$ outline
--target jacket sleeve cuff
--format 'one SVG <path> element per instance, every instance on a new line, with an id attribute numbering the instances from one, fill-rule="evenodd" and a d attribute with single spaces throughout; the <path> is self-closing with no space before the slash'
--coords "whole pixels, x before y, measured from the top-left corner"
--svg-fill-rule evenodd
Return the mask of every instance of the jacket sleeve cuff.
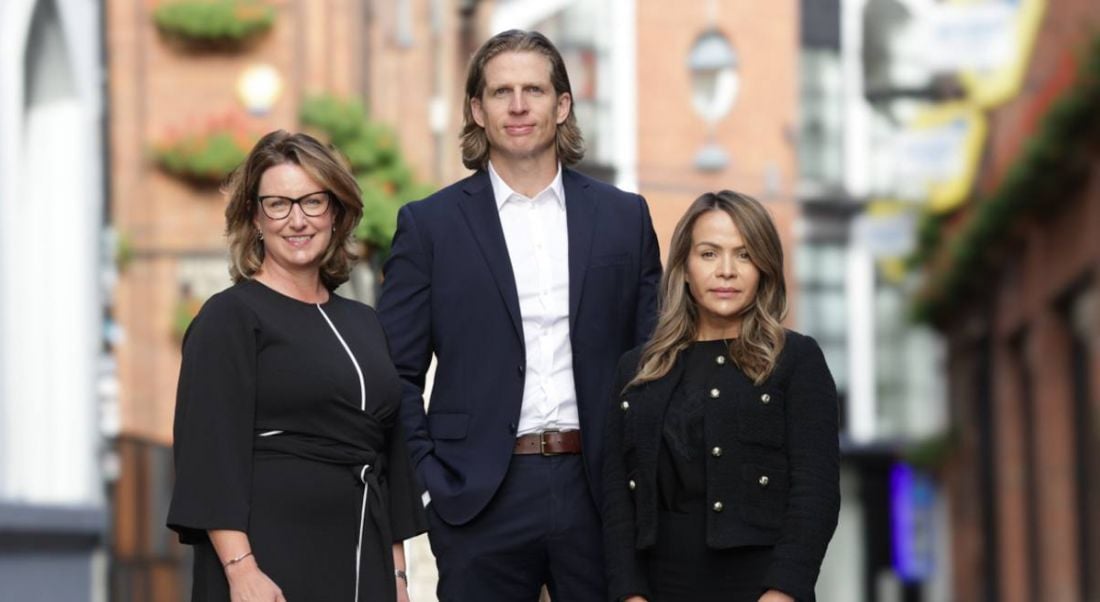
<path id="1" fill-rule="evenodd" d="M 776 559 L 772 564 L 763 582 L 763 590 L 772 589 L 781 591 L 793 597 L 799 602 L 813 599 L 818 570 L 810 569 L 791 561 Z"/>
<path id="2" fill-rule="evenodd" d="M 637 565 L 635 565 L 618 574 L 613 573 L 609 575 L 610 601 L 615 602 L 620 602 L 632 596 L 641 596 L 651 600 L 650 588 L 646 577 Z"/>

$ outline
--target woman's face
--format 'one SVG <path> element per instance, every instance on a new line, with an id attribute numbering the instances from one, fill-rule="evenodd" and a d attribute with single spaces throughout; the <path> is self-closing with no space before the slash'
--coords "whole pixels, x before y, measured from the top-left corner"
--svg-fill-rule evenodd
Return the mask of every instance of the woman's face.
<path id="1" fill-rule="evenodd" d="M 691 233 L 691 246 L 686 264 L 686 279 L 690 293 L 698 309 L 697 333 L 700 339 L 732 338 L 739 335 L 743 312 L 754 302 L 760 278 L 760 272 L 750 257 L 741 233 L 728 213 L 721 210 L 711 210 L 697 217 Z"/>
<path id="2" fill-rule="evenodd" d="M 261 176 L 258 192 L 260 203 L 255 212 L 254 224 L 263 237 L 262 241 L 265 249 L 264 266 L 272 263 L 287 271 L 315 270 L 319 268 L 325 252 L 332 240 L 336 200 L 308 175 L 299 165 L 286 163 L 268 168 Z M 284 217 L 278 218 L 288 207 L 290 212 Z"/>

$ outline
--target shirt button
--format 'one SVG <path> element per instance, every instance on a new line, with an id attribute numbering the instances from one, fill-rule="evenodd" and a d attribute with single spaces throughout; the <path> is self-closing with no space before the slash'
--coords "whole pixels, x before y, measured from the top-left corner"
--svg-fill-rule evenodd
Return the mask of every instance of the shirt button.
<path id="1" fill-rule="evenodd" d="M 629 410 L 630 405 L 628 401 L 624 399 L 621 403 L 620 406 L 623 411 L 625 411 Z"/>
<path id="2" fill-rule="evenodd" d="M 721 447 L 716 446 L 714 447 L 713 447 L 711 451 L 711 455 L 714 457 L 719 457 L 722 455 L 723 451 Z"/>
<path id="3" fill-rule="evenodd" d="M 713 398 L 718 398 L 720 394 L 720 392 L 718 388 L 714 388 L 710 390 L 710 397 Z"/>
<path id="4" fill-rule="evenodd" d="M 628 481 L 628 486 L 629 490 L 634 491 L 636 488 L 636 482 L 632 479 Z"/>
<path id="5" fill-rule="evenodd" d="M 724 507 L 723 503 L 721 501 L 717 501 L 713 504 L 712 508 L 714 512 L 718 512 L 719 513 L 723 511 Z"/>
<path id="6" fill-rule="evenodd" d="M 726 357 L 724 355 L 720 355 L 716 357 L 716 363 L 720 365 L 724 365 L 726 361 Z"/>
<path id="7" fill-rule="evenodd" d="M 769 404 L 771 400 L 771 398 L 769 394 L 766 393 L 761 395 L 761 402 L 765 404 Z"/>
<path id="8" fill-rule="evenodd" d="M 767 475 L 763 475 L 758 479 L 758 483 L 759 483 L 761 487 L 766 487 L 769 483 L 769 478 Z"/>

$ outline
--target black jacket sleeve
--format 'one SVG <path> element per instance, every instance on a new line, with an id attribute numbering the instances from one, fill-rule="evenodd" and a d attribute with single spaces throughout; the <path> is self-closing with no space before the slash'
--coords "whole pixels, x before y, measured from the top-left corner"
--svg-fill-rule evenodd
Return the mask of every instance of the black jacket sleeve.
<path id="1" fill-rule="evenodd" d="M 192 544 L 207 540 L 206 530 L 219 529 L 246 531 L 249 525 L 254 421 L 258 323 L 250 308 L 229 292 L 211 297 L 193 321 L 184 337 L 181 369 L 178 384 L 174 426 L 175 486 L 168 516 L 168 526 L 179 533 L 181 542 Z"/>
<path id="2" fill-rule="evenodd" d="M 643 222 L 640 256 L 640 270 L 638 290 L 638 302 L 636 310 L 634 345 L 642 345 L 648 341 L 652 334 L 656 323 L 660 280 L 662 273 L 659 245 L 653 226 L 648 207 L 644 198 L 638 197 L 641 207 Z"/>
<path id="3" fill-rule="evenodd" d="M 787 449 L 790 479 L 788 503 L 780 538 L 775 547 L 772 564 L 764 580 L 765 587 L 780 590 L 800 600 L 811 599 L 824 554 L 837 524 L 840 503 L 839 482 L 838 404 L 836 388 L 820 348 L 812 338 L 793 334 L 791 342 L 799 345 L 787 393 Z"/>
<path id="4" fill-rule="evenodd" d="M 401 417 L 414 470 L 422 471 L 421 463 L 434 451 L 434 444 L 429 434 L 423 396 L 426 377 L 433 352 L 431 298 L 431 259 L 411 209 L 407 204 L 399 212 L 390 256 L 385 264 L 383 284 L 377 310 L 388 341 L 391 356 L 403 386 Z"/>
<path id="5" fill-rule="evenodd" d="M 632 493 L 629 489 L 624 460 L 623 432 L 625 424 L 622 406 L 624 396 L 629 403 L 629 394 L 622 394 L 623 389 L 635 374 L 639 354 L 636 350 L 627 353 L 620 359 L 614 388 L 610 397 L 604 436 L 603 491 L 602 519 L 603 523 L 606 573 L 610 600 L 617 601 L 632 595 L 649 596 L 649 586 L 642 561 L 641 553 L 636 549 L 635 509 Z"/>

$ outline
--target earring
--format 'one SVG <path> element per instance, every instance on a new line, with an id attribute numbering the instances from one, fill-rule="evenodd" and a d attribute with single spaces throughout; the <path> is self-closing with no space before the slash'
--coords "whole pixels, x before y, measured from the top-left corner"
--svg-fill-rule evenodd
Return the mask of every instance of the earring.
<path id="1" fill-rule="evenodd" d="M 257 232 L 258 238 L 259 241 L 263 241 L 263 236 L 262 232 Z"/>

